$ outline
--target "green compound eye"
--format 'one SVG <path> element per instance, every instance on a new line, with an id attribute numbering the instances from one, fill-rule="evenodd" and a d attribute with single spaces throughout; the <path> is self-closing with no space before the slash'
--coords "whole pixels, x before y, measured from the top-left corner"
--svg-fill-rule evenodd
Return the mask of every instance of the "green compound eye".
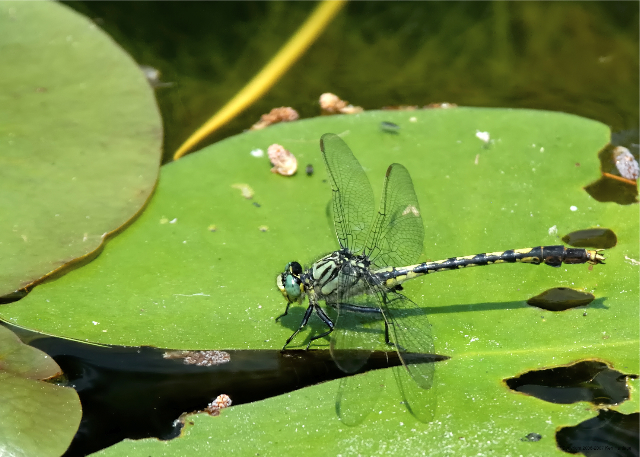
<path id="1" fill-rule="evenodd" d="M 300 283 L 299 279 L 292 275 L 288 274 L 285 279 L 285 290 L 289 297 L 293 300 L 297 300 L 301 296 L 301 292 Z"/>

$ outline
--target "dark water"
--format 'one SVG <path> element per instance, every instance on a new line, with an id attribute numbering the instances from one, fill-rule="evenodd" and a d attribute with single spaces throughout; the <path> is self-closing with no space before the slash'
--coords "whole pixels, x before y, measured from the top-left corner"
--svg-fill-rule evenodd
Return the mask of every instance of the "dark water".
<path id="1" fill-rule="evenodd" d="M 305 118 L 319 115 L 317 100 L 322 92 L 332 92 L 354 104 L 370 110 L 393 105 L 426 105 L 437 101 L 467 106 L 530 108 L 569 112 L 601 121 L 616 130 L 638 130 L 639 2 L 473 2 L 350 2 L 290 71 L 258 102 L 207 140 L 212 143 L 249 127 L 273 107 L 292 106 Z M 172 86 L 156 89 L 165 127 L 165 161 L 190 134 L 223 105 L 266 64 L 315 7 L 312 2 L 70 2 L 65 4 L 93 19 L 141 64 L 157 68 Z"/>
<path id="2" fill-rule="evenodd" d="M 183 357 L 168 358 L 165 350 L 148 347 L 99 347 L 53 337 L 39 337 L 32 333 L 8 326 L 26 340 L 32 339 L 31 345 L 46 352 L 57 362 L 65 375 L 57 383 L 77 389 L 84 413 L 78 431 L 64 457 L 77 457 L 86 455 L 112 445 L 126 438 L 139 439 L 154 437 L 165 440 L 177 437 L 182 427 L 179 417 L 184 413 L 201 411 L 220 394 L 228 395 L 236 406 L 283 394 L 312 385 L 347 376 L 333 361 L 329 350 L 290 350 L 283 352 L 275 350 L 230 350 L 222 352 L 226 357 L 222 362 L 205 366 L 185 363 Z M 396 351 L 390 352 L 374 352 L 358 373 L 402 365 Z M 431 363 L 449 359 L 445 356 L 426 354 L 410 354 L 410 363 Z"/>

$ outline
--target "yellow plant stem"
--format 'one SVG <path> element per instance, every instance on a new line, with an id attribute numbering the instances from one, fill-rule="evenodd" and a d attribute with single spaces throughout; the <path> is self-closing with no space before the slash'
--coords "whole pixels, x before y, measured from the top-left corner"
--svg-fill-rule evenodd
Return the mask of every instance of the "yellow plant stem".
<path id="1" fill-rule="evenodd" d="M 345 0 L 323 0 L 305 22 L 264 68 L 231 100 L 203 125 L 190 136 L 178 149 L 173 156 L 175 161 L 184 155 L 195 145 L 241 112 L 254 102 L 273 86 L 277 81 L 317 38 L 345 3 Z"/>

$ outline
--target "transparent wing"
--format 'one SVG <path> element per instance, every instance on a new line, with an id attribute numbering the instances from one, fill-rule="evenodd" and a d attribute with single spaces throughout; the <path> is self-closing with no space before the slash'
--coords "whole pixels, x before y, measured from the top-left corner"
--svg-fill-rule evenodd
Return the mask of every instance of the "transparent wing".
<path id="1" fill-rule="evenodd" d="M 378 287 L 378 294 L 381 299 L 382 310 L 389 325 L 389 330 L 392 341 L 395 345 L 399 355 L 413 380 L 423 389 L 430 389 L 433 383 L 435 363 L 417 363 L 411 362 L 419 359 L 414 355 L 425 354 L 434 354 L 434 348 L 431 327 L 426 313 L 410 300 L 402 294 L 390 291 L 384 291 Z"/>
<path id="2" fill-rule="evenodd" d="M 384 183 L 380 207 L 367 242 L 365 252 L 375 267 L 414 265 L 423 249 L 424 229 L 420 209 L 412 180 L 407 169 L 403 165 L 395 163 L 388 168 Z"/>
<path id="3" fill-rule="evenodd" d="M 380 346 L 380 337 L 382 334 L 381 314 L 375 315 L 370 315 L 344 311 L 344 307 L 341 307 L 338 318 L 336 322 L 336 328 L 332 334 L 331 342 L 330 346 L 332 357 L 340 369 L 347 373 L 355 373 L 365 364 L 374 350 Z"/>
<path id="4" fill-rule="evenodd" d="M 359 370 L 368 360 L 372 351 L 379 347 L 382 341 L 383 318 L 377 294 L 370 294 L 370 287 L 364 281 L 361 275 L 349 273 L 348 269 L 343 269 L 338 276 L 340 294 L 338 301 L 334 306 L 338 312 L 338 316 L 335 322 L 335 329 L 332 333 L 330 346 L 332 357 L 340 369 L 347 373 L 353 373 Z M 363 286 L 365 292 L 354 296 L 353 291 L 363 291 Z"/>
<path id="5" fill-rule="evenodd" d="M 354 426 L 358 425 L 364 421 L 370 413 L 374 411 L 377 402 L 382 395 L 384 386 L 387 381 L 387 370 L 376 369 L 358 375 L 343 377 L 340 381 L 335 405 L 338 416 L 342 422 L 349 426 Z"/>
<path id="6" fill-rule="evenodd" d="M 321 136 L 320 145 L 333 193 L 332 197 L 334 224 L 337 237 L 342 248 L 347 248 L 354 253 L 359 253 L 364 249 L 366 240 L 374 215 L 375 210 L 373 192 L 369 181 L 360 164 L 344 141 L 335 134 L 328 133 Z"/>
<path id="7" fill-rule="evenodd" d="M 437 370 L 432 370 L 432 387 L 428 389 L 421 388 L 411 379 L 407 370 L 401 366 L 395 366 L 392 370 L 404 404 L 407 409 L 415 418 L 424 423 L 428 423 L 434 420 L 438 402 L 437 381 L 436 383 Z M 431 360 L 430 365 L 434 365 L 435 360 Z"/>

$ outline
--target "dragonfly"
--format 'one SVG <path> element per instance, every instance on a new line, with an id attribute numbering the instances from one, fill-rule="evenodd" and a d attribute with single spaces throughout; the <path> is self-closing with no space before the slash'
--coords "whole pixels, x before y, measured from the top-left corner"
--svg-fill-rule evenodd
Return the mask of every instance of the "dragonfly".
<path id="1" fill-rule="evenodd" d="M 401 361 L 415 382 L 424 389 L 431 388 L 434 364 L 417 362 L 415 354 L 434 354 L 434 345 L 428 315 L 402 292 L 402 284 L 406 281 L 432 273 L 493 264 L 513 263 L 545 264 L 556 268 L 563 264 L 603 264 L 605 259 L 599 249 L 567 248 L 561 245 L 536 247 L 484 253 L 415 264 L 423 249 L 424 229 L 421 211 L 410 174 L 402 164 L 394 163 L 387 168 L 381 200 L 377 214 L 372 187 L 362 167 L 347 144 L 336 134 L 328 133 L 321 136 L 320 147 L 332 190 L 333 221 L 340 249 L 321 257 L 305 270 L 297 261 L 289 262 L 276 279 L 277 286 L 287 302 L 285 311 L 276 321 L 287 315 L 292 304 L 302 304 L 306 296 L 309 303 L 298 329 L 286 340 L 283 351 L 307 324 L 314 312 L 326 326 L 326 331 L 311 337 L 306 349 L 316 340 L 331 335 L 330 348 L 333 359 L 343 372 L 352 373 L 361 368 L 380 338 L 381 320 L 384 325 L 384 342 L 395 348 Z M 320 305 L 321 301 L 338 312 L 333 320 Z"/>

